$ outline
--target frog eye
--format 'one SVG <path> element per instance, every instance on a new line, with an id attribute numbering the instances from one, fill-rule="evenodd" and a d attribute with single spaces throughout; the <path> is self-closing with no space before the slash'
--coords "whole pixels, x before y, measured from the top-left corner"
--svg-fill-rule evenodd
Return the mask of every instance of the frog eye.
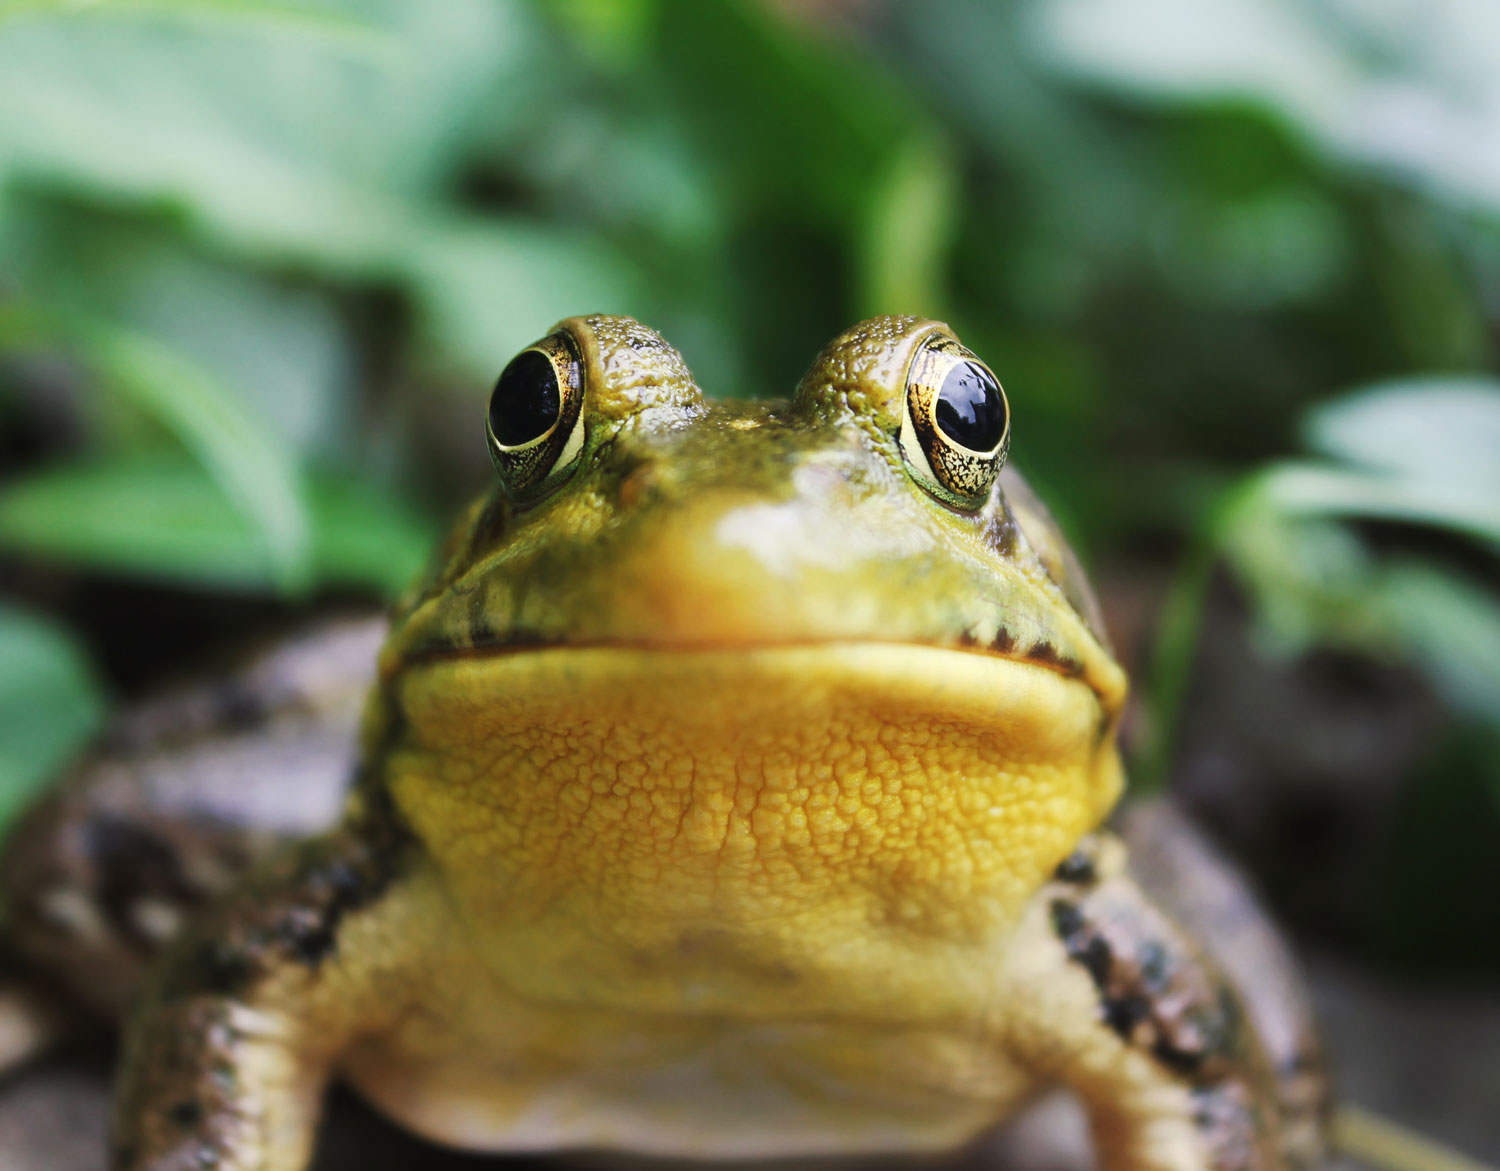
<path id="1" fill-rule="evenodd" d="M 487 419 L 487 445 L 505 491 L 514 500 L 534 499 L 563 478 L 575 466 L 582 451 L 585 430 L 582 422 L 583 362 L 570 335 L 558 331 L 521 352 L 502 371 L 491 393 Z"/>
<path id="2" fill-rule="evenodd" d="M 974 354 L 948 335 L 936 334 L 915 352 L 908 370 L 899 442 L 911 475 L 935 497 L 957 508 L 972 511 L 982 507 L 1006 458 L 1010 436 L 1008 403 L 1001 385 L 989 368 Z"/>

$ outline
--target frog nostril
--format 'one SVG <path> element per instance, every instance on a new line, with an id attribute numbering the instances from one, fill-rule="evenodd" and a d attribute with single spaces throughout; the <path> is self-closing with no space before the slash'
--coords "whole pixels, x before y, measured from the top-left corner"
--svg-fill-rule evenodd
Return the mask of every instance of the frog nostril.
<path id="1" fill-rule="evenodd" d="M 617 502 L 622 509 L 632 509 L 655 489 L 660 479 L 657 465 L 650 463 L 642 463 L 625 474 L 620 481 L 617 491 Z"/>

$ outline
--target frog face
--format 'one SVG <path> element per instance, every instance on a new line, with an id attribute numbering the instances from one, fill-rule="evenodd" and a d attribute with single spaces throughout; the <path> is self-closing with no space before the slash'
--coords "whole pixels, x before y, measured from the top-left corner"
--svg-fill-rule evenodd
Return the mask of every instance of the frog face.
<path id="1" fill-rule="evenodd" d="M 656 333 L 625 317 L 571 318 L 512 362 L 496 385 L 485 430 L 501 483 L 459 521 L 429 582 L 403 606 L 382 661 L 392 732 L 379 753 L 398 806 L 439 855 L 493 896 L 496 858 L 526 857 L 510 879 L 543 900 L 592 891 L 573 915 L 609 915 L 614 926 L 652 905 L 669 921 L 728 913 L 714 899 L 750 905 L 773 872 L 791 875 L 825 914 L 830 896 L 815 873 L 868 873 L 876 901 L 917 888 L 892 876 L 913 866 L 982 886 L 984 895 L 949 900 L 965 910 L 1019 902 L 1115 800 L 1121 780 L 1111 734 L 1123 700 L 1124 678 L 1098 634 L 1086 585 L 1045 511 L 1005 461 L 1010 409 L 996 376 L 941 323 L 908 317 L 874 318 L 838 336 L 814 362 L 790 401 L 755 403 L 706 401 L 679 354 Z M 935 883 L 919 913 L 931 924 L 944 894 Z"/>
<path id="2" fill-rule="evenodd" d="M 402 661 L 569 646 L 740 647 L 847 641 L 944 647 L 1027 663 L 1085 681 L 1110 716 L 1120 704 L 1121 676 L 1101 641 L 1089 589 L 1053 523 L 1017 473 L 1003 465 L 1010 437 L 1008 405 L 996 377 L 939 322 L 891 316 L 867 321 L 842 334 L 814 361 L 791 402 L 707 402 L 678 353 L 653 331 L 628 318 L 569 319 L 510 363 L 492 395 L 486 436 L 502 482 L 462 518 L 449 540 L 440 570 L 404 615 L 394 649 Z"/>

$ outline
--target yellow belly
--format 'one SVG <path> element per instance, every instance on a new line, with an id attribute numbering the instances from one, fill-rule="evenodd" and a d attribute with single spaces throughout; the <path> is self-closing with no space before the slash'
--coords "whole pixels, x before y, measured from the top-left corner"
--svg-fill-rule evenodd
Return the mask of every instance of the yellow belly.
<path id="1" fill-rule="evenodd" d="M 467 1031 L 468 1052 L 458 1059 L 427 1025 L 353 1053 L 345 1065 L 348 1078 L 383 1110 L 419 1134 L 474 1150 L 507 1151 L 595 1148 L 692 1158 L 753 1158 L 950 1149 L 990 1127 L 1028 1092 L 1028 1081 L 994 1051 L 961 1034 L 925 1029 L 886 1029 L 860 1022 L 837 1025 L 570 1019 L 564 1025 L 543 1015 L 519 1018 L 492 1050 Z"/>

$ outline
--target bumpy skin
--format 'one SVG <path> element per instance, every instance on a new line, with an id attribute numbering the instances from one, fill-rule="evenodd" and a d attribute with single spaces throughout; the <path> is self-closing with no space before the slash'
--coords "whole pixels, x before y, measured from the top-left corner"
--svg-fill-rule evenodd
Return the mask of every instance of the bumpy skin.
<path id="1" fill-rule="evenodd" d="M 1125 691 L 1075 562 L 1040 504 L 1010 471 L 974 514 L 941 505 L 911 480 L 897 438 L 911 353 L 941 325 L 909 318 L 876 318 L 840 336 L 814 364 L 791 404 L 707 405 L 675 350 L 631 319 L 590 317 L 564 323 L 583 355 L 583 450 L 572 474 L 522 506 L 496 491 L 459 520 L 430 579 L 402 605 L 382 653 L 353 796 L 331 833 L 279 851 L 180 936 L 153 972 L 127 1030 L 113 1164 L 120 1171 L 205 1167 L 297 1171 L 307 1163 L 323 1081 L 338 1072 L 397 1119 L 440 1140 L 491 1151 L 584 1146 L 709 1157 L 941 1148 L 980 1133 L 1048 1084 L 1072 1086 L 1088 1106 L 1104 1165 L 1122 1170 L 1272 1168 L 1311 1157 L 1309 1106 L 1289 1091 L 1310 1051 L 1295 995 L 1253 996 L 1248 1012 L 1226 977 L 1255 949 L 1220 939 L 1201 946 L 1130 877 L 1119 839 L 1098 829 L 1122 787 L 1113 734 Z M 110 891 L 87 847 L 60 879 L 48 860 L 92 814 L 77 787 L 35 816 L 9 881 L 34 958 L 97 954 L 162 915 L 115 894 L 123 912 L 43 948 L 49 891 Z M 168 908 L 193 902 L 212 887 L 169 871 L 144 893 Z M 146 823 L 151 842 L 175 841 L 182 810 Z M 1232 910 L 1259 921 L 1231 883 Z"/>

